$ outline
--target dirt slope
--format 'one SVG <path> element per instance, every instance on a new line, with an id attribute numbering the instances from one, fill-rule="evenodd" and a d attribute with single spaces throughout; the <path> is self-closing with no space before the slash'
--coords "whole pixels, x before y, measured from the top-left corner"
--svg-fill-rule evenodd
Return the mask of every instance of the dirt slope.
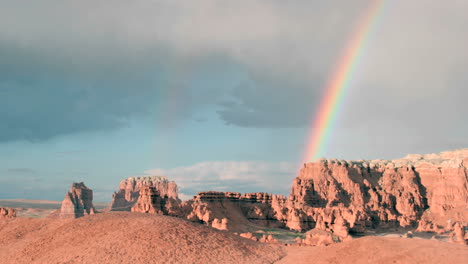
<path id="1" fill-rule="evenodd" d="M 288 255 L 276 263 L 288 264 L 315 263 L 313 264 L 326 263 L 351 263 L 355 264 L 360 263 L 419 263 L 423 264 L 432 263 L 443 264 L 458 263 L 468 263 L 468 246 L 454 244 L 433 240 L 420 239 L 396 238 L 369 236 L 338 244 L 336 244 L 326 247 L 286 247 Z"/>
<path id="2" fill-rule="evenodd" d="M 181 219 L 165 216 L 120 212 L 111 212 L 75 219 L 43 219 L 21 218 L 6 221 L 0 221 L 0 258 L 3 263 L 271 263 L 285 255 L 283 247 L 259 243 L 197 224 L 188 222 Z"/>

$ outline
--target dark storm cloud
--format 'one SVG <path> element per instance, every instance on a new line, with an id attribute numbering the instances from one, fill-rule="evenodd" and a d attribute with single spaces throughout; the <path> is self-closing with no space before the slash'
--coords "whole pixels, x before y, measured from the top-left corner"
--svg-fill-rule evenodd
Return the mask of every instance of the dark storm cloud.
<path id="1" fill-rule="evenodd" d="M 230 96 L 231 100 L 220 103 L 222 109 L 217 112 L 226 123 L 246 127 L 301 127 L 306 125 L 311 121 L 310 114 L 314 109 L 320 94 L 316 89 L 310 89 L 310 82 L 304 82 L 301 83 L 296 80 L 286 79 L 282 79 L 277 76 L 253 76 L 233 89 Z M 320 87 L 318 81 L 315 87 Z M 318 76 L 315 80 L 321 80 Z"/>
<path id="2" fill-rule="evenodd" d="M 293 101 L 315 95 L 314 90 L 305 89 L 309 82 L 300 79 L 294 69 L 300 66 L 296 56 L 278 58 L 270 55 L 284 49 L 306 50 L 300 42 L 316 39 L 315 46 L 335 46 L 325 41 L 334 39 L 341 34 L 331 34 L 332 27 L 306 40 L 300 38 L 306 28 L 308 35 L 323 27 L 315 23 L 325 18 L 331 24 L 337 17 L 323 15 L 306 19 L 296 18 L 297 13 L 304 17 L 314 14 L 318 15 L 332 5 L 317 4 L 306 13 L 302 7 L 309 4 L 286 5 L 280 1 L 267 4 L 260 2 L 231 3 L 207 0 L 197 2 L 175 1 L 134 2 L 120 1 L 105 2 L 83 1 L 71 3 L 47 0 L 40 3 L 35 1 L 3 2 L 0 14 L 0 135 L 0 141 L 24 139 L 34 141 L 78 132 L 117 128 L 127 125 L 130 119 L 147 115 L 165 101 L 179 101 L 175 120 L 187 118 L 193 110 L 202 105 L 219 105 L 223 98 L 229 97 L 237 103 L 234 108 L 223 106 L 219 110 L 220 117 L 228 123 L 240 126 L 265 126 L 269 127 L 298 126 L 305 120 L 298 114 L 308 110 L 306 106 L 297 108 L 282 99 L 287 96 Z M 219 60 L 238 65 L 249 71 L 254 70 L 265 77 L 249 80 L 251 88 L 240 86 L 230 93 L 231 87 L 224 87 L 220 82 L 218 92 L 202 87 L 190 87 L 191 72 L 201 68 L 209 68 L 213 60 Z M 320 61 L 326 63 L 327 56 L 316 56 L 312 69 L 321 70 Z M 167 90 L 177 90 L 177 98 L 167 98 Z M 328 12 L 343 11 L 338 8 L 333 8 Z M 262 67 L 257 67 L 258 60 L 263 60 Z M 281 61 L 284 65 L 271 67 Z M 269 78 L 276 75 L 280 78 Z"/>
<path id="3" fill-rule="evenodd" d="M 357 20 L 369 2 L 365 0 L 353 1 L 219 1 L 213 0 L 191 1 L 90 1 L 69 2 L 47 1 L 3 1 L 0 15 L 0 141 L 21 139 L 40 140 L 71 133 L 117 128 L 127 125 L 130 119 L 150 115 L 156 104 L 179 99 L 176 120 L 188 118 L 195 109 L 208 105 L 218 109 L 219 117 L 228 124 L 244 127 L 292 127 L 309 126 L 323 92 L 323 88 Z M 464 1 L 445 2 L 416 0 L 412 1 L 387 1 L 368 39 L 363 56 L 341 111 L 338 135 L 343 141 L 374 142 L 386 139 L 392 142 L 439 141 L 465 141 L 468 123 L 461 121 L 468 110 L 463 98 L 467 96 L 466 81 L 468 61 L 466 28 L 468 4 Z M 232 87 L 225 87 L 221 80 L 217 90 L 191 86 L 190 79 L 193 71 L 215 65 L 214 61 L 237 65 L 247 73 L 244 79 Z M 178 90 L 174 98 L 167 98 L 166 89 Z"/>

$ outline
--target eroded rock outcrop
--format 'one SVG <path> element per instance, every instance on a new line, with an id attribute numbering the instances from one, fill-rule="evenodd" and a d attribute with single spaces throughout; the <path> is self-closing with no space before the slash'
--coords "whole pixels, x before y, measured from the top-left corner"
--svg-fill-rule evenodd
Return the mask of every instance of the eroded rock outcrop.
<path id="1" fill-rule="evenodd" d="M 342 223 L 337 223 L 337 219 L 345 221 L 351 232 L 363 232 L 365 228 L 414 227 L 419 226 L 420 230 L 434 230 L 451 219 L 464 222 L 468 220 L 466 207 L 468 203 L 468 187 L 467 179 L 468 149 L 425 155 L 410 155 L 402 159 L 391 161 L 376 160 L 368 161 L 321 160 L 317 162 L 305 164 L 298 176 L 294 181 L 290 197 L 286 207 L 288 208 L 286 225 L 291 229 L 298 230 L 307 230 L 314 228 L 335 231 L 339 225 L 340 232 L 344 231 Z"/>
<path id="2" fill-rule="evenodd" d="M 130 211 L 137 201 L 140 195 L 140 189 L 146 186 L 155 188 L 159 196 L 166 200 L 166 206 L 169 214 L 177 214 L 180 201 L 178 197 L 178 187 L 174 181 L 169 181 L 166 177 L 158 176 L 149 176 L 147 177 L 130 177 L 120 182 L 118 191 L 113 194 L 112 202 L 110 208 L 111 211 Z"/>
<path id="3" fill-rule="evenodd" d="M 15 209 L 11 208 L 6 208 L 0 207 L 0 219 L 16 218 L 16 213 Z"/>
<path id="4" fill-rule="evenodd" d="M 297 238 L 296 242 L 297 242 L 298 245 L 313 246 L 327 246 L 335 243 L 339 243 L 340 241 L 338 237 L 334 235 L 331 231 L 329 231 L 318 229 L 314 229 L 307 232 L 306 233 L 306 237 L 303 239 Z"/>
<path id="5" fill-rule="evenodd" d="M 212 227 L 219 230 L 228 230 L 228 226 L 229 220 L 227 218 L 219 219 L 215 218 L 212 222 Z"/>
<path id="6" fill-rule="evenodd" d="M 324 159 L 304 165 L 293 183 L 289 197 L 264 193 L 256 193 L 218 192 L 214 191 L 200 192 L 191 200 L 172 206 L 175 215 L 219 229 L 242 233 L 248 237 L 248 231 L 254 229 L 245 227 L 253 224 L 257 226 L 286 228 L 298 231 L 312 230 L 301 244 L 328 244 L 350 239 L 350 233 L 361 233 L 373 228 L 415 228 L 419 231 L 428 231 L 442 233 L 453 230 L 452 222 L 468 223 L 468 169 L 468 149 L 425 155 L 409 155 L 404 158 L 391 161 L 382 160 L 358 161 L 348 161 L 332 159 Z M 131 178 L 121 183 L 120 191 L 114 195 L 113 207 L 117 208 L 123 204 L 131 204 L 138 196 L 134 192 L 141 187 L 146 180 Z M 163 193 L 170 190 L 173 195 L 178 191 L 174 182 L 169 189 L 169 181 L 158 179 L 151 182 L 162 182 Z"/>
<path id="7" fill-rule="evenodd" d="M 139 193 L 139 197 L 137 201 L 130 210 L 133 212 L 147 213 L 160 214 L 168 214 L 165 208 L 165 201 L 159 194 L 159 193 L 155 187 L 146 186 L 142 186 Z"/>
<path id="8" fill-rule="evenodd" d="M 83 181 L 79 183 L 73 183 L 70 189 L 65 196 L 60 209 L 59 216 L 61 218 L 77 218 L 82 217 L 86 215 L 90 215 L 95 213 L 95 209 L 92 202 L 93 198 L 93 191 L 84 185 Z"/>
<path id="9" fill-rule="evenodd" d="M 468 244 L 468 242 L 465 238 L 465 230 L 462 224 L 458 222 L 456 222 L 453 227 L 453 230 L 451 234 L 450 233 L 449 241 L 453 243 L 461 244 L 466 245 Z"/>
<path id="10" fill-rule="evenodd" d="M 251 193 L 243 194 L 235 192 L 224 192 L 209 191 L 205 192 L 199 192 L 193 199 L 181 204 L 182 211 L 181 216 L 191 221 L 201 222 L 218 229 L 234 231 L 233 230 L 242 232 L 247 225 L 256 224 L 271 227 L 285 227 L 283 220 L 287 217 L 285 215 L 286 210 L 284 206 L 286 202 L 286 197 L 279 195 L 274 195 L 263 193 Z M 225 219 L 226 224 L 223 223 L 223 219 Z"/>

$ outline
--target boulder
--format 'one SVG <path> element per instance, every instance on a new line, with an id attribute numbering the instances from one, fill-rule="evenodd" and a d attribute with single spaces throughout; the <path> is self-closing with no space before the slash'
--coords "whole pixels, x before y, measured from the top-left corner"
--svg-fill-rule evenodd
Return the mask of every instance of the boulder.
<path id="1" fill-rule="evenodd" d="M 15 209 L 11 208 L 6 208 L 0 207 L 0 219 L 16 218 L 16 213 Z"/>
<path id="2" fill-rule="evenodd" d="M 340 242 L 339 238 L 335 236 L 332 232 L 324 230 L 316 229 L 314 229 L 307 232 L 306 233 L 306 237 L 303 239 L 299 239 L 301 238 L 296 239 L 298 245 L 313 246 L 326 246 Z"/>
<path id="3" fill-rule="evenodd" d="M 219 230 L 228 230 L 228 220 L 227 218 L 219 219 L 215 218 L 212 223 L 212 227 Z"/>
<path id="4" fill-rule="evenodd" d="M 450 242 L 460 244 L 467 245 L 468 243 L 468 242 L 465 238 L 465 231 L 464 227 L 460 222 L 456 222 L 453 227 L 453 230 L 450 235 L 449 240 Z"/>

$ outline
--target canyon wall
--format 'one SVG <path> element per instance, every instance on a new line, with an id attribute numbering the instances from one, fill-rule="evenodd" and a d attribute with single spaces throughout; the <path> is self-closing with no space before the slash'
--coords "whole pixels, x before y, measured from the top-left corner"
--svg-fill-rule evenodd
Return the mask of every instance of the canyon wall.
<path id="1" fill-rule="evenodd" d="M 218 227 L 242 231 L 242 226 L 253 224 L 269 227 L 282 227 L 299 231 L 315 229 L 330 232 L 340 240 L 348 238 L 348 232 L 361 233 L 368 229 L 406 227 L 417 228 L 421 231 L 443 231 L 452 229 L 455 223 L 467 224 L 468 220 L 468 184 L 467 180 L 468 148 L 439 154 L 419 155 L 409 155 L 405 158 L 394 160 L 347 161 L 334 159 L 325 159 L 305 164 L 293 182 L 290 197 L 261 193 L 242 194 L 234 192 L 200 192 L 192 199 L 181 204 L 180 217 Z"/>
<path id="2" fill-rule="evenodd" d="M 410 155 L 401 159 L 390 161 L 381 160 L 361 161 L 326 160 L 322 159 L 317 162 L 305 164 L 294 182 L 287 206 L 288 210 L 287 228 L 298 230 L 306 230 L 317 227 L 321 229 L 331 229 L 337 220 L 345 220 L 351 232 L 363 232 L 366 228 L 413 227 L 419 227 L 420 231 L 436 231 L 440 229 L 450 229 L 453 223 L 458 222 L 468 223 L 467 207 L 468 203 L 468 184 L 467 179 L 468 149 L 439 153 L 438 154 L 420 155 Z"/>

